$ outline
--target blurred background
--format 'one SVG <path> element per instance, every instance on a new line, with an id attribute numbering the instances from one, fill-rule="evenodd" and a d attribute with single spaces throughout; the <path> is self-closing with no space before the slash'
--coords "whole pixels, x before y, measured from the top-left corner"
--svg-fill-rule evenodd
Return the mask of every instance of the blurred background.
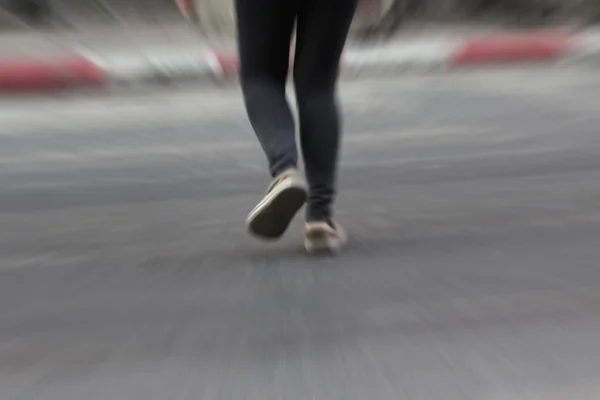
<path id="1" fill-rule="evenodd" d="M 2 28 L 6 31 L 33 30 L 70 30 L 84 32 L 92 26 L 109 25 L 114 28 L 149 27 L 158 25 L 165 28 L 188 20 L 200 33 L 214 37 L 231 36 L 233 32 L 232 0 L 10 0 L 2 0 Z M 375 36 L 379 37 L 393 34 L 407 24 L 418 22 L 471 22 L 484 21 L 502 24 L 523 25 L 573 24 L 583 26 L 596 22 L 600 19 L 600 2 L 593 0 L 361 0 L 353 31 L 355 37 L 366 38 Z"/>
<path id="2" fill-rule="evenodd" d="M 600 112 L 600 30 L 600 0 L 361 0 L 342 67 L 340 91 L 345 126 L 338 215 L 352 237 L 348 250 L 337 258 L 309 259 L 301 249 L 303 222 L 299 217 L 281 243 L 264 245 L 247 236 L 243 221 L 268 184 L 265 162 L 245 112 L 235 77 L 234 23 L 231 0 L 0 0 L 0 400 L 600 400 Z"/>

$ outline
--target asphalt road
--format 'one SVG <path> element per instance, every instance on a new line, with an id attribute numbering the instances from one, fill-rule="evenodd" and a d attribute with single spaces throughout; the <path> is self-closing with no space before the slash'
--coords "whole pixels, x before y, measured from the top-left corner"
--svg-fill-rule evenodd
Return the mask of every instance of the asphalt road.
<path id="1" fill-rule="evenodd" d="M 600 107 L 600 76 L 597 71 L 559 69 L 512 71 L 343 83 L 346 127 L 338 216 L 353 237 L 349 250 L 339 258 L 313 259 L 302 254 L 300 218 L 280 244 L 263 245 L 246 236 L 242 221 L 268 184 L 263 159 L 247 123 L 235 89 L 89 98 L 75 96 L 59 99 L 7 100 L 0 104 L 0 394 L 1 400 L 194 399 L 453 400 L 586 400 L 600 397 Z"/>

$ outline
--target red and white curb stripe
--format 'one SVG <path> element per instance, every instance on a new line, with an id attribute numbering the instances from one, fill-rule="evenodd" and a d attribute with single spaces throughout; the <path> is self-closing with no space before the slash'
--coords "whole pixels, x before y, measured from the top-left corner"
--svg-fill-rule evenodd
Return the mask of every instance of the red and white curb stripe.
<path id="1" fill-rule="evenodd" d="M 28 58 L 0 58 L 0 91 L 16 91 L 63 88 L 85 85 L 104 86 L 108 84 L 109 76 L 106 71 L 83 55 L 75 54 L 67 54 L 44 59 Z"/>
<path id="2" fill-rule="evenodd" d="M 384 46 L 362 49 L 349 49 L 345 52 L 341 67 L 342 77 L 354 78 L 364 75 L 384 75 L 447 70 L 488 65 L 528 63 L 600 63 L 600 34 L 589 34 L 573 35 L 562 32 L 532 32 L 522 33 L 495 34 L 458 40 L 450 38 L 413 40 Z M 126 51 L 101 57 L 89 50 L 83 49 L 72 54 L 45 59 L 0 59 L 0 91 L 32 90 L 84 86 L 103 86 L 137 84 L 152 82 L 175 82 L 189 80 L 214 82 L 225 81 L 236 76 L 239 69 L 238 60 L 234 51 L 222 51 L 196 47 L 182 49 L 156 48 L 149 53 Z"/>

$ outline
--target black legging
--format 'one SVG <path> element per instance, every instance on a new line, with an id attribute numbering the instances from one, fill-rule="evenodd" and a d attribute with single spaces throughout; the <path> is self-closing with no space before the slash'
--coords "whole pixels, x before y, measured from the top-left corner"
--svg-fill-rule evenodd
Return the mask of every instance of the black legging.
<path id="1" fill-rule="evenodd" d="M 329 221 L 332 217 L 332 204 L 335 198 L 340 126 L 335 93 L 340 59 L 356 7 L 356 0 L 236 0 L 242 89 L 249 118 L 268 159 L 271 175 L 275 177 L 286 170 L 297 166 L 298 158 L 295 137 L 295 124 L 286 96 L 285 90 L 290 60 L 290 42 L 296 24 L 296 46 L 294 58 L 294 80 L 299 114 L 300 140 L 307 178 L 310 189 L 307 211 L 307 221 Z"/>

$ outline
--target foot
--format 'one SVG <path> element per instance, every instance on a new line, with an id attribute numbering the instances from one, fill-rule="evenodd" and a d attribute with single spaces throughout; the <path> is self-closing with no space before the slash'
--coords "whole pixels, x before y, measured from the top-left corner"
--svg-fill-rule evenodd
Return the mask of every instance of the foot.
<path id="1" fill-rule="evenodd" d="M 257 238 L 265 240 L 275 240 L 280 238 L 284 234 L 295 215 L 300 210 L 307 200 L 307 186 L 303 178 L 298 171 L 294 169 L 285 172 L 275 179 L 269 187 L 265 196 L 261 202 L 254 208 L 247 218 L 247 226 L 250 233 Z"/>
<path id="2" fill-rule="evenodd" d="M 310 222 L 312 223 L 307 223 L 304 238 L 304 245 L 307 252 L 311 254 L 326 253 L 338 254 L 347 243 L 347 235 L 343 229 L 339 224 L 332 222 Z"/>

